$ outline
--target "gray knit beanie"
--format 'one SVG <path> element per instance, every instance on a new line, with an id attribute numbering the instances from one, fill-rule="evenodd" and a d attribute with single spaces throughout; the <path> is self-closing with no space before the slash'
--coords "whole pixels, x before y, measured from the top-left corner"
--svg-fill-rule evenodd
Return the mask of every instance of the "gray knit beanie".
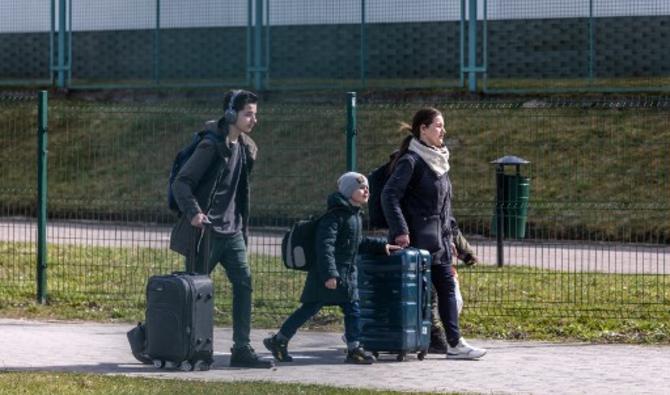
<path id="1" fill-rule="evenodd" d="M 347 172 L 340 177 L 337 182 L 338 187 L 338 191 L 348 199 L 351 198 L 355 190 L 359 189 L 361 185 L 368 186 L 368 181 L 366 177 L 362 174 L 355 172 Z"/>

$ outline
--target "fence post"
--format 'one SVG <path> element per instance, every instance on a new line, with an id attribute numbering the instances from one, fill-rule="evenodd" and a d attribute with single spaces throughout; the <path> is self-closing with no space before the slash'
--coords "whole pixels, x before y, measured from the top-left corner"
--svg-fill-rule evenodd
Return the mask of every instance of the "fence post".
<path id="1" fill-rule="evenodd" d="M 67 30 L 66 25 L 67 5 L 66 0 L 58 0 L 58 42 L 57 65 L 56 69 L 57 71 L 57 88 L 65 88 L 66 54 L 66 32 Z"/>
<path id="2" fill-rule="evenodd" d="M 469 53 L 468 51 L 469 75 L 469 91 L 473 93 L 477 91 L 477 76 L 476 72 L 477 64 L 477 21 L 477 0 L 469 0 L 469 8 L 468 15 L 469 19 L 468 26 L 469 29 L 468 34 L 468 45 Z"/>
<path id="3" fill-rule="evenodd" d="M 262 60 L 262 54 L 263 56 L 262 48 L 263 42 L 262 38 L 263 20 L 263 0 L 256 0 L 255 5 L 255 18 L 254 41 L 254 89 L 257 91 L 264 90 L 264 86 Z"/>
<path id="4" fill-rule="evenodd" d="M 47 162 L 48 146 L 47 141 L 48 119 L 48 97 L 46 91 L 40 91 L 38 97 L 38 165 L 37 206 L 37 271 L 36 275 L 37 283 L 37 302 L 43 305 L 46 301 L 47 289 L 47 247 L 46 232 L 47 210 Z"/>
<path id="5" fill-rule="evenodd" d="M 595 48 L 594 35 L 594 24 L 595 22 L 593 12 L 593 0 L 589 0 L 589 46 L 588 79 L 591 84 L 593 81 Z"/>
<path id="6" fill-rule="evenodd" d="M 347 118 L 346 141 L 346 165 L 347 171 L 356 171 L 356 96 L 356 92 L 347 92 Z"/>
<path id="7" fill-rule="evenodd" d="M 461 0 L 460 3 L 461 8 L 460 13 L 459 38 L 459 48 L 460 54 L 459 58 L 460 66 L 459 81 L 461 89 L 465 86 L 464 78 L 465 70 L 465 18 L 466 13 L 465 8 L 465 0 Z"/>
<path id="8" fill-rule="evenodd" d="M 155 84 L 160 84 L 160 0 L 156 0 L 156 20 L 154 33 L 153 70 L 153 77 Z"/>
<path id="9" fill-rule="evenodd" d="M 367 59 L 368 53 L 367 42 L 367 38 L 366 11 L 365 13 L 366 4 L 365 0 L 361 0 L 361 20 L 360 43 L 360 75 L 362 87 L 365 88 L 367 87 Z"/>

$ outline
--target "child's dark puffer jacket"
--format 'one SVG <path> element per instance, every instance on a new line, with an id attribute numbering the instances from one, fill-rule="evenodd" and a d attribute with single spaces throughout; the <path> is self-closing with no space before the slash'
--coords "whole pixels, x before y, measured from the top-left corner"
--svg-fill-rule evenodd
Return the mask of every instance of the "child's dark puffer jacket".
<path id="1" fill-rule="evenodd" d="M 385 250 L 386 240 L 379 238 L 362 237 L 362 222 L 360 214 L 360 208 L 352 205 L 341 193 L 335 192 L 328 197 L 328 212 L 319 222 L 316 235 L 316 243 L 317 263 L 313 265 L 308 273 L 301 299 L 301 303 L 311 303 L 318 302 L 327 305 L 335 305 L 358 300 L 357 269 L 355 263 L 358 252 L 365 252 L 383 254 Z M 334 277 L 338 279 L 338 284 L 336 290 L 331 290 L 325 287 L 325 283 L 328 279 Z"/>

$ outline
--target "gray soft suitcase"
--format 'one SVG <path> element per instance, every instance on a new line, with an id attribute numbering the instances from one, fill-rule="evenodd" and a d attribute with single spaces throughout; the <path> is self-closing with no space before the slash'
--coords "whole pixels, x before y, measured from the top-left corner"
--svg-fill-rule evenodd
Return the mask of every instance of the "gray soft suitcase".
<path id="1" fill-rule="evenodd" d="M 189 272 L 175 272 L 169 275 L 157 275 L 149 278 L 146 290 L 146 328 L 147 354 L 156 367 L 166 367 L 184 370 L 208 370 L 213 361 L 213 317 L 214 307 L 213 283 L 208 275 Z M 208 255 L 209 235 L 206 231 L 206 249 Z"/>

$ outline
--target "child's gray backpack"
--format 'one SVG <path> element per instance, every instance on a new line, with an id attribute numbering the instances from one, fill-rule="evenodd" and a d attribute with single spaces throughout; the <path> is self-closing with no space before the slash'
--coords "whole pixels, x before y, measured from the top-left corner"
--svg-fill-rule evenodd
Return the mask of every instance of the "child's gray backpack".
<path id="1" fill-rule="evenodd" d="M 308 271 L 316 259 L 315 240 L 315 235 L 320 217 L 319 218 L 310 220 L 301 220 L 295 223 L 288 232 L 284 235 L 282 242 L 282 259 L 285 266 L 290 269 Z"/>
<path id="2" fill-rule="evenodd" d="M 336 210 L 330 210 L 316 219 L 298 220 L 283 237 L 281 250 L 282 254 L 282 260 L 286 268 L 296 270 L 309 271 L 310 267 L 315 264 L 317 258 L 315 245 L 316 243 L 316 233 L 319 221 L 328 213 Z"/>

